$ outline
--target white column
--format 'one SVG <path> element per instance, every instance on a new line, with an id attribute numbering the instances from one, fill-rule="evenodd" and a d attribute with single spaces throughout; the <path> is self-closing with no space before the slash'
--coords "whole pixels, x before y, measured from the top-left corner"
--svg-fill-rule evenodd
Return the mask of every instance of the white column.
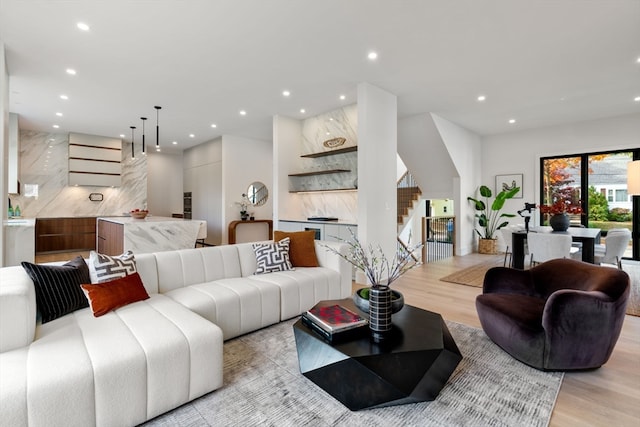
<path id="1" fill-rule="evenodd" d="M 2 152 L 0 164 L 0 206 L 1 212 L 0 219 L 7 219 L 8 201 L 8 141 L 9 107 L 9 78 L 6 66 L 4 45 L 0 40 L 0 154 Z M 0 267 L 5 266 L 4 255 L 6 250 L 5 239 L 4 226 L 0 223 Z"/>
<path id="2" fill-rule="evenodd" d="M 387 258 L 392 259 L 396 250 L 397 228 L 397 194 L 396 171 L 397 141 L 397 97 L 368 83 L 360 83 L 357 90 L 358 104 L 358 238 L 363 245 L 380 245 Z M 364 278 L 359 274 L 355 280 L 364 284 Z"/>

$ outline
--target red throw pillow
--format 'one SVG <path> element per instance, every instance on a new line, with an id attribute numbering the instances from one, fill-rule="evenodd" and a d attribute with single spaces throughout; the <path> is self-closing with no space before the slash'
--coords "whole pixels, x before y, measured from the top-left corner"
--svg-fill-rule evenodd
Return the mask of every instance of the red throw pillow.
<path id="1" fill-rule="evenodd" d="M 138 273 L 137 272 L 121 278 L 106 282 L 94 284 L 82 284 L 81 286 L 86 294 L 95 317 L 99 317 L 113 310 L 138 301 L 147 300 L 149 296 L 144 286 Z"/>
<path id="2" fill-rule="evenodd" d="M 313 230 L 296 232 L 285 232 L 276 230 L 274 233 L 274 241 L 278 242 L 286 237 L 290 238 L 289 258 L 293 267 L 319 267 L 315 249 L 315 231 Z"/>

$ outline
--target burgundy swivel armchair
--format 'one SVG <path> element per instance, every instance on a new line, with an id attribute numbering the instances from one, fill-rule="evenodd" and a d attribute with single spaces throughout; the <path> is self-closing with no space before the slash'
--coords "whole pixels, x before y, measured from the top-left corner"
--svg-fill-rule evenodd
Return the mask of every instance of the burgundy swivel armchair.
<path id="1" fill-rule="evenodd" d="M 623 323 L 630 290 L 629 276 L 623 271 L 612 268 L 598 266 L 571 259 L 553 259 L 528 270 L 519 270 L 502 267 L 491 268 L 485 275 L 482 294 L 476 298 L 476 307 L 483 330 L 491 340 L 516 359 L 535 368 L 543 370 L 574 370 L 598 368 L 608 360 L 618 339 Z"/>

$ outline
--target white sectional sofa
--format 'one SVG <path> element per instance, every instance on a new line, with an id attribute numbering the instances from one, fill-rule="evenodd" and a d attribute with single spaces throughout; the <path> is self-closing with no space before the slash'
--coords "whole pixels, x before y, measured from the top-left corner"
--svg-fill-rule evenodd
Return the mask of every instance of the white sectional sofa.
<path id="1" fill-rule="evenodd" d="M 222 341 L 297 316 L 321 300 L 347 297 L 351 292 L 351 268 L 345 261 L 316 242 L 316 253 L 320 267 L 306 267 L 288 271 L 255 275 L 256 261 L 251 243 L 136 255 L 136 267 L 150 298 L 117 309 L 101 317 L 94 317 L 90 308 L 81 309 L 44 324 L 37 323 L 34 284 L 22 267 L 0 267 L 0 426 L 127 426 L 141 423 L 222 386 Z M 321 242 L 346 254 L 347 246 L 339 243 Z"/>

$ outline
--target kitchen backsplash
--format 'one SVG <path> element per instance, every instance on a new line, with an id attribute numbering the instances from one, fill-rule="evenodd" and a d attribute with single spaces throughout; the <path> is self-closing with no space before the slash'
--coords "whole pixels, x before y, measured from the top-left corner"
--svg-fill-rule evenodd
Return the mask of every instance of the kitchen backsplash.
<path id="1" fill-rule="evenodd" d="M 147 158 L 137 151 L 135 159 L 131 159 L 130 145 L 123 143 L 122 158 L 122 185 L 116 188 L 104 187 L 68 186 L 68 134 L 43 133 L 23 130 L 20 134 L 20 169 L 19 173 L 20 187 L 20 195 L 10 195 L 12 206 L 19 205 L 23 216 L 29 218 L 95 216 L 111 216 L 120 215 L 136 207 L 141 209 L 146 207 L 147 193 Z M 103 201 L 91 201 L 88 196 L 92 193 L 100 193 L 103 197 Z"/>

